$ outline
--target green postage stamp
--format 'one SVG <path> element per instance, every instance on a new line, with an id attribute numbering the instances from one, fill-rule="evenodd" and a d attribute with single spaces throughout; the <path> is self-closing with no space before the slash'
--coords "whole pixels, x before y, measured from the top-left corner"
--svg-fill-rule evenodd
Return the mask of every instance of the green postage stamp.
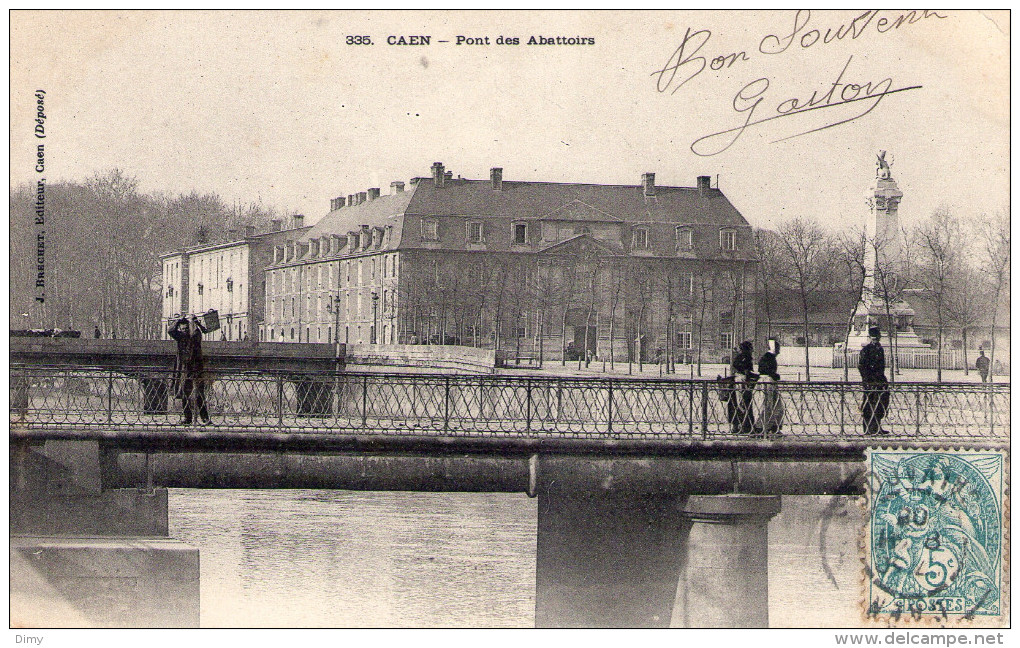
<path id="1" fill-rule="evenodd" d="M 867 530 L 864 543 L 866 614 L 871 620 L 892 624 L 947 625 L 959 622 L 985 625 L 1006 617 L 1008 602 L 1008 582 L 1004 582 L 1008 526 L 1004 508 L 1008 508 L 1008 455 L 1002 450 L 931 450 L 874 448 L 868 451 Z"/>

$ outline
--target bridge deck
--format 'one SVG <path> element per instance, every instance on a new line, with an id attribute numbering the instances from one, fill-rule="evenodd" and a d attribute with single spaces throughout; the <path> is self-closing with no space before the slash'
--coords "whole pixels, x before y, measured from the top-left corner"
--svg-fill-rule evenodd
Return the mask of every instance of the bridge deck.
<path id="1" fill-rule="evenodd" d="M 551 378 L 488 376 L 316 372 L 301 373 L 252 372 L 210 375 L 206 394 L 214 426 L 199 430 L 262 433 L 296 433 L 326 436 L 360 435 L 518 439 L 646 440 L 680 445 L 761 440 L 765 444 L 895 443 L 1009 443 L 1009 385 L 899 383 L 890 386 L 889 408 L 882 425 L 889 435 L 865 437 L 861 409 L 865 394 L 860 384 L 782 382 L 779 387 L 784 412 L 780 435 L 761 432 L 762 414 L 771 410 L 762 387 L 753 389 L 751 417 L 733 416 L 727 390 L 714 381 Z M 24 366 L 11 368 L 11 431 L 106 430 L 173 431 L 181 428 L 181 402 L 172 398 L 170 374 L 161 368 L 127 374 L 108 369 Z"/>

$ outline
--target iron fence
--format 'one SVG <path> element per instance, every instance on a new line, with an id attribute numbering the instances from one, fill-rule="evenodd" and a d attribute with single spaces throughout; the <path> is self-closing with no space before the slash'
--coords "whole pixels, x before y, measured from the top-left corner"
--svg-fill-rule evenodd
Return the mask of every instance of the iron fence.
<path id="1" fill-rule="evenodd" d="M 781 427 L 771 431 L 763 429 L 778 414 L 764 384 L 743 392 L 739 385 L 700 380 L 662 380 L 415 374 L 257 372 L 208 375 L 204 389 L 213 425 L 239 431 L 277 429 L 289 432 L 470 436 L 618 438 L 736 439 L 750 437 L 804 441 L 847 440 L 865 438 L 862 409 L 865 393 L 860 383 L 782 382 L 775 389 L 782 405 Z M 29 428 L 72 427 L 165 428 L 182 424 L 182 401 L 177 399 L 171 374 L 162 369 L 117 371 L 74 368 L 13 366 L 10 373 L 10 424 Z M 888 406 L 880 427 L 889 433 L 881 439 L 944 440 L 948 442 L 1009 441 L 1009 385 L 901 383 L 890 385 Z"/>

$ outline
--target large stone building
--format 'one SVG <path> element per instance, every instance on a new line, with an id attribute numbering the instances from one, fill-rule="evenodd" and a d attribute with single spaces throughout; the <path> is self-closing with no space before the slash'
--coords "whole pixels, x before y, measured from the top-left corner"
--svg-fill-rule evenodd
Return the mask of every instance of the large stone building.
<path id="1" fill-rule="evenodd" d="M 646 173 L 636 185 L 604 185 L 503 180 L 502 169 L 493 168 L 487 180 L 456 178 L 437 162 L 430 177 L 392 183 L 387 196 L 377 188 L 332 200 L 331 211 L 315 225 L 275 243 L 265 271 L 265 314 L 259 338 L 267 341 L 375 343 L 449 343 L 501 349 L 510 356 L 555 358 L 588 353 L 619 359 L 668 355 L 683 360 L 699 355 L 706 361 L 721 361 L 740 339 L 755 336 L 751 226 L 705 175 L 692 187 L 656 186 L 654 173 Z"/>
<path id="2" fill-rule="evenodd" d="M 239 340 L 251 339 L 264 316 L 263 299 L 265 292 L 265 280 L 264 271 L 275 243 L 299 236 L 310 228 L 303 225 L 303 215 L 292 216 L 291 229 L 283 230 L 283 220 L 273 220 L 270 232 L 256 234 L 254 228 L 249 226 L 240 237 L 231 232 L 223 242 L 194 245 L 178 251 L 162 255 L 162 316 L 164 322 L 180 314 L 202 313 L 214 308 L 220 314 L 221 330 L 212 339 Z M 168 339 L 165 325 L 162 329 L 162 338 Z"/>

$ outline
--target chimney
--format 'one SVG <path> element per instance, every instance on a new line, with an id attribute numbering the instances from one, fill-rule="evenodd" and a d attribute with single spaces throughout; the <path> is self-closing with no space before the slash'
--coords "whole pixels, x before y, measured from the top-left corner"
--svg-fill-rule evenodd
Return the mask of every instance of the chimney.
<path id="1" fill-rule="evenodd" d="M 490 176 L 492 188 L 493 190 L 500 191 L 502 190 L 502 173 L 503 169 L 499 167 L 494 167 L 490 169 Z"/>
<path id="2" fill-rule="evenodd" d="M 355 206 L 356 202 L 355 203 L 356 195 L 354 194 L 349 194 L 347 197 L 347 205 L 352 207 Z"/>
<path id="3" fill-rule="evenodd" d="M 432 166 L 432 178 L 436 188 L 444 187 L 445 181 L 444 165 L 440 162 L 435 162 Z"/>
<path id="4" fill-rule="evenodd" d="M 697 176 L 697 187 L 701 195 L 707 195 L 710 188 L 710 184 L 711 176 Z"/>
<path id="5" fill-rule="evenodd" d="M 641 182 L 644 196 L 648 197 L 655 196 L 655 173 L 648 172 L 641 175 Z"/>
<path id="6" fill-rule="evenodd" d="M 278 232 L 282 230 L 283 219 L 272 219 L 270 226 L 270 232 Z"/>
<path id="7" fill-rule="evenodd" d="M 405 185 L 402 181 L 395 181 L 391 183 L 391 195 L 394 195 L 398 193 L 403 193 Z"/>
<path id="8" fill-rule="evenodd" d="M 356 195 L 358 196 L 357 200 L 359 205 L 365 203 L 367 199 L 367 192 L 360 192 Z"/>
<path id="9" fill-rule="evenodd" d="M 444 185 L 452 182 L 453 175 L 452 171 L 447 171 L 444 176 Z"/>
<path id="10" fill-rule="evenodd" d="M 368 200 L 374 200 L 380 197 L 380 188 L 370 188 L 367 193 L 368 195 Z"/>
<path id="11" fill-rule="evenodd" d="M 255 236 L 256 230 L 255 225 L 244 225 L 244 234 L 246 238 L 250 238 Z"/>
<path id="12" fill-rule="evenodd" d="M 345 206 L 345 198 L 342 196 L 335 198 L 331 200 L 331 212 L 342 208 Z"/>
<path id="13" fill-rule="evenodd" d="M 295 229 L 303 227 L 303 222 L 304 216 L 301 214 L 296 214 L 292 216 L 292 229 Z"/>

